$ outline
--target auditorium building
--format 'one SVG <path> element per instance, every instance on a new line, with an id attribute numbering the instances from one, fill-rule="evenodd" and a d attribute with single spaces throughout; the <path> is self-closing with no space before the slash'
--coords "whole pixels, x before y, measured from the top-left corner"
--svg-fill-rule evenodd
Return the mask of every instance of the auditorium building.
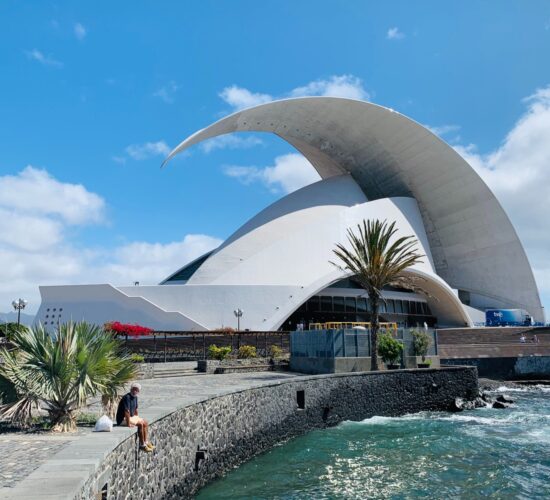
<path id="1" fill-rule="evenodd" d="M 414 235 L 424 259 L 406 272 L 422 277 L 428 296 L 393 288 L 383 290 L 382 319 L 405 325 L 472 326 L 485 320 L 485 309 L 523 309 L 536 321 L 545 321 L 533 273 L 517 233 L 497 199 L 469 164 L 456 151 L 429 130 L 398 112 L 367 102 L 332 97 L 309 97 L 276 101 L 237 112 L 193 134 L 173 150 L 167 160 L 202 141 L 225 134 L 240 132 L 266 132 L 276 134 L 303 154 L 317 171 L 322 179 L 284 197 L 254 216 L 217 248 L 177 270 L 156 286 L 73 285 L 40 287 L 42 302 L 36 318 L 48 327 L 69 320 L 84 320 L 99 324 L 114 321 L 137 323 L 159 330 L 205 331 L 238 324 L 233 310 L 242 309 L 241 329 L 260 330 L 293 329 L 299 323 L 334 321 L 368 321 L 368 308 L 365 293 L 347 274 L 330 263 L 336 243 L 346 243 L 346 231 L 367 219 L 395 221 L 399 236 Z"/>

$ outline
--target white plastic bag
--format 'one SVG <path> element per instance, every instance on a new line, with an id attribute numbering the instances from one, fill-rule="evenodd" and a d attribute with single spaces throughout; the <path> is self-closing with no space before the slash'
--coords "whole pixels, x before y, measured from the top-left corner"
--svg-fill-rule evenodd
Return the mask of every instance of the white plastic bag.
<path id="1" fill-rule="evenodd" d="M 111 419 L 107 416 L 103 414 L 97 421 L 95 425 L 95 431 L 98 432 L 111 432 L 113 428 L 113 423 Z"/>

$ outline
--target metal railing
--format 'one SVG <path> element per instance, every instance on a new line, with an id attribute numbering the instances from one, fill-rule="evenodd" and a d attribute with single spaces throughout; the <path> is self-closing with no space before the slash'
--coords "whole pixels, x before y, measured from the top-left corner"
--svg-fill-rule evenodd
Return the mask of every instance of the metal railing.
<path id="1" fill-rule="evenodd" d="M 163 332 L 157 331 L 150 335 L 139 337 L 122 337 L 123 346 L 128 352 L 143 355 L 145 362 L 162 362 L 206 359 L 209 346 L 214 344 L 219 347 L 231 347 L 233 352 L 238 351 L 239 347 L 245 345 L 255 346 L 258 357 L 268 357 L 270 353 L 270 348 L 274 345 L 280 348 L 284 354 L 289 352 L 289 332 L 278 331 L 274 332 L 186 332 L 182 331 L 176 332 L 172 331 Z"/>

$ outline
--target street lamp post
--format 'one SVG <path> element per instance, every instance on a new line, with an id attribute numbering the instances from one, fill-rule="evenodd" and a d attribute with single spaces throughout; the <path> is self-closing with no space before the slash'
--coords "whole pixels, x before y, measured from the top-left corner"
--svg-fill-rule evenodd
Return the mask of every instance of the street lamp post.
<path id="1" fill-rule="evenodd" d="M 239 332 L 240 328 L 240 319 L 243 315 L 243 310 L 239 308 L 235 310 L 234 309 L 234 314 L 237 318 L 238 322 L 238 326 L 237 329 Z"/>
<path id="2" fill-rule="evenodd" d="M 21 310 L 25 308 L 28 303 L 26 300 L 20 298 L 17 300 L 12 301 L 12 305 L 17 312 L 17 324 L 19 327 L 20 323 L 20 320 Z"/>

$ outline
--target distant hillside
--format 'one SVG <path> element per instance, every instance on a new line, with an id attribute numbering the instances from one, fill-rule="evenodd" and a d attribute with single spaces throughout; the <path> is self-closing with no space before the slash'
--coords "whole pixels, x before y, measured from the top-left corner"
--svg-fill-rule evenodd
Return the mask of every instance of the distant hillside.
<path id="1" fill-rule="evenodd" d="M 0 313 L 0 323 L 13 322 L 17 322 L 17 312 L 10 312 L 8 313 Z M 28 325 L 26 326 L 31 326 L 34 320 L 35 316 L 21 312 L 21 324 Z"/>

